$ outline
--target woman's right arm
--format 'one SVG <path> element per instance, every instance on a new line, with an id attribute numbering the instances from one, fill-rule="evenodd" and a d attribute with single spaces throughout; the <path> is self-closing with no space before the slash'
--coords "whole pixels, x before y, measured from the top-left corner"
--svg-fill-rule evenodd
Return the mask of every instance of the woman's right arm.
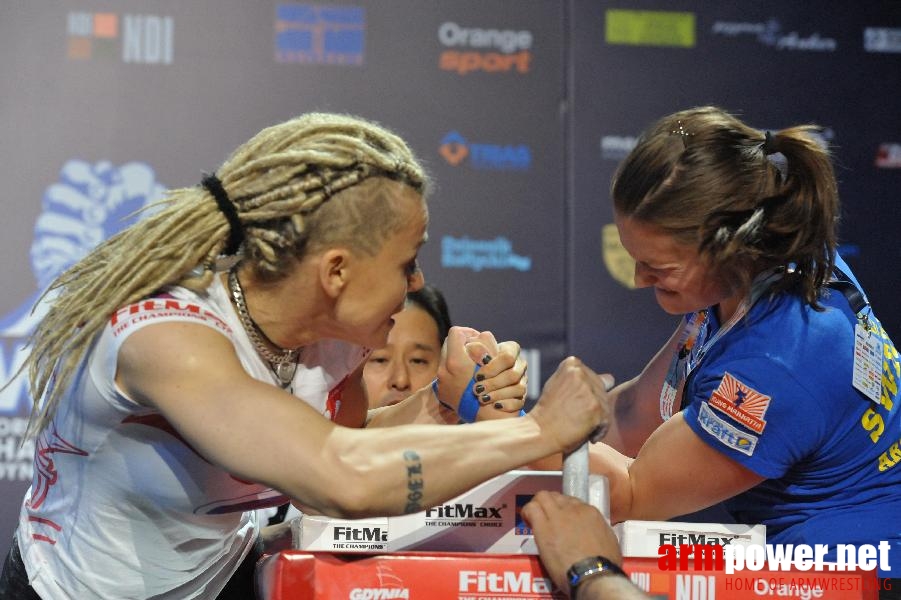
<path id="1" fill-rule="evenodd" d="M 639 375 L 613 388 L 609 393 L 612 415 L 609 431 L 603 440 L 605 444 L 628 456 L 635 456 L 648 438 L 663 422 L 660 412 L 660 396 L 664 381 L 672 359 L 677 351 L 684 325 L 681 321 L 679 326 L 671 337 L 645 367 Z M 674 401 L 677 408 L 681 390 Z"/>
<path id="2" fill-rule="evenodd" d="M 311 512 L 347 517 L 400 514 L 418 511 L 451 498 L 496 475 L 542 457 L 577 447 L 606 416 L 605 394 L 599 377 L 575 358 L 566 359 L 546 385 L 540 405 L 524 418 L 485 422 L 459 427 L 408 425 L 368 430 L 337 426 L 298 399 L 275 386 L 255 380 L 245 372 L 228 338 L 210 328 L 192 323 L 172 322 L 150 325 L 130 335 L 119 352 L 116 380 L 120 389 L 135 402 L 158 409 L 174 427 L 202 456 L 236 476 L 263 483 L 287 494 Z M 471 370 L 460 375 L 464 382 L 471 376 Z"/>

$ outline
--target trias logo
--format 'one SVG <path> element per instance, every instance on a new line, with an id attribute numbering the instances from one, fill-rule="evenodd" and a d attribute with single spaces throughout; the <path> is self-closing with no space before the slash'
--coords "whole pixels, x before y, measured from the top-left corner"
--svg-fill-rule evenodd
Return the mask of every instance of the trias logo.
<path id="1" fill-rule="evenodd" d="M 441 53 L 439 61 L 439 69 L 446 71 L 453 71 L 460 75 L 465 75 L 471 72 L 505 73 L 516 72 L 523 74 L 529 71 L 531 59 L 532 33 L 526 29 L 519 31 L 463 27 L 453 22 L 445 22 L 439 27 L 438 36 L 440 43 L 446 48 L 463 48 L 462 50 L 448 49 Z"/>
<path id="2" fill-rule="evenodd" d="M 526 170 L 530 168 L 532 157 L 529 146 L 522 144 L 475 143 L 469 141 L 456 131 L 451 131 L 440 141 L 439 153 L 451 166 L 459 166 L 466 158 L 471 167 L 482 170 Z"/>
<path id="3" fill-rule="evenodd" d="M 507 506 L 493 507 L 476 506 L 472 504 L 457 504 L 448 504 L 432 508 L 426 509 L 426 518 L 467 519 L 503 519 L 501 512 Z"/>
<path id="4" fill-rule="evenodd" d="M 459 593 L 525 594 L 549 594 L 555 589 L 550 579 L 534 576 L 530 571 L 506 571 L 502 572 L 476 571 L 470 571 L 460 570 L 459 575 Z"/>
<path id="5" fill-rule="evenodd" d="M 388 542 L 388 530 L 380 527 L 363 527 L 335 526 L 333 532 L 333 541 L 379 542 Z"/>

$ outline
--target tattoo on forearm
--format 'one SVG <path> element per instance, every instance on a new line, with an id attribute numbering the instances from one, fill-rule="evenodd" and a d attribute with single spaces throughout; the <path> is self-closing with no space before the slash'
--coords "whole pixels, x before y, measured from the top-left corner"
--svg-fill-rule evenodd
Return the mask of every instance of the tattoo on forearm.
<path id="1" fill-rule="evenodd" d="M 420 457 L 415 451 L 407 450 L 403 455 L 406 464 L 407 478 L 407 490 L 406 505 L 404 511 L 405 514 L 419 512 L 423 510 L 421 503 L 423 496 L 423 491 L 424 483 L 422 475 L 422 465 Z"/>

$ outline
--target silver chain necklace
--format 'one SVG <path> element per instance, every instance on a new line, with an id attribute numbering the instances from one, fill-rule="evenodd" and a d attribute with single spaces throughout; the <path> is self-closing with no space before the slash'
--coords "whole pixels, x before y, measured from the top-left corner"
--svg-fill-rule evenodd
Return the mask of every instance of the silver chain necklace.
<path id="1" fill-rule="evenodd" d="M 273 343 L 262 331 L 249 314 L 243 290 L 239 282 L 235 269 L 231 269 L 228 278 L 229 289 L 235 304 L 239 319 L 252 344 L 259 355 L 268 363 L 270 368 L 277 378 L 282 388 L 288 388 L 292 382 L 297 368 L 297 361 L 300 349 L 284 349 Z M 282 354 L 277 354 L 269 349 L 266 342 L 279 348 Z"/>

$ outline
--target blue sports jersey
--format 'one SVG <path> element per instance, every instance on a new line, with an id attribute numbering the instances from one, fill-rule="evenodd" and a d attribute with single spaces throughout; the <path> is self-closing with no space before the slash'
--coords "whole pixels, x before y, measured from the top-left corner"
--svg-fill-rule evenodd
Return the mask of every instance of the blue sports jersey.
<path id="1" fill-rule="evenodd" d="M 856 317 L 843 294 L 832 289 L 821 302 L 826 311 L 816 311 L 795 294 L 764 295 L 733 329 L 713 344 L 689 378 L 683 395 L 689 404 L 684 411 L 685 421 L 703 441 L 767 480 L 724 503 L 738 522 L 766 524 L 768 544 L 829 544 L 831 560 L 837 544 L 873 544 L 889 540 L 891 571 L 879 570 L 882 577 L 901 577 L 901 399 L 898 387 L 901 375 L 898 351 L 872 313 L 868 321 L 883 341 L 882 394 L 878 404 L 852 386 Z M 712 309 L 708 326 L 697 343 L 702 345 L 720 326 Z M 839 267 L 853 279 L 846 265 L 838 258 Z"/>

